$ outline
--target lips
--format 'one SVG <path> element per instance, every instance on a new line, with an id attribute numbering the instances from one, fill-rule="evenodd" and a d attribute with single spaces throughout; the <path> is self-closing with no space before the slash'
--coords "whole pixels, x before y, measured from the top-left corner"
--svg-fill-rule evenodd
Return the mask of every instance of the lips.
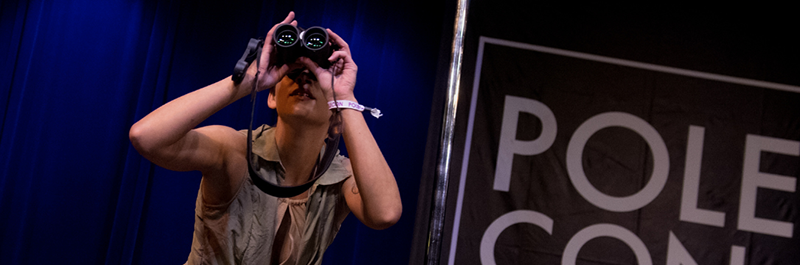
<path id="1" fill-rule="evenodd" d="M 289 94 L 290 97 L 293 96 L 305 97 L 311 99 L 315 99 L 315 97 L 307 90 L 301 87 L 296 89 Z"/>

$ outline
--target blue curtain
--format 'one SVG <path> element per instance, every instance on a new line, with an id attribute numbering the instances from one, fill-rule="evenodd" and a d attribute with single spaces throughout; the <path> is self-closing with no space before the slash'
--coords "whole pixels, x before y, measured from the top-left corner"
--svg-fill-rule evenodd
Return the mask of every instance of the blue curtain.
<path id="1" fill-rule="evenodd" d="M 350 43 L 359 71 L 356 95 L 362 104 L 379 108 L 386 114 L 380 119 L 366 118 L 397 178 L 403 199 L 404 215 L 394 227 L 380 232 L 368 229 L 351 216 L 345 221 L 334 244 L 326 254 L 326 264 L 408 264 L 433 91 L 444 4 L 418 1 L 387 2 L 362 0 L 338 1 L 73 1 L 0 1 L 0 112 L 0 264 L 180 264 L 186 261 L 192 238 L 194 206 L 200 179 L 199 172 L 173 172 L 151 164 L 133 149 L 127 137 L 130 126 L 149 112 L 168 101 L 230 75 L 249 38 L 262 36 L 293 9 L 301 26 L 319 25 L 331 28 Z M 244 98 L 209 118 L 201 125 L 222 124 L 237 128 L 247 128 L 250 102 Z M 274 123 L 274 114 L 265 105 L 266 96 L 261 94 L 256 122 Z"/>

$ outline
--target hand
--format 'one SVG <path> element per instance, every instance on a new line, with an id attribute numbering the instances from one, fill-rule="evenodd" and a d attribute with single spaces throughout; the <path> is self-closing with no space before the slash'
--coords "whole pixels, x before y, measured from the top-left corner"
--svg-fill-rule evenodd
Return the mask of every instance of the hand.
<path id="1" fill-rule="evenodd" d="M 353 92 L 356 83 L 357 67 L 351 56 L 351 52 L 347 43 L 338 35 L 329 29 L 327 29 L 328 34 L 334 44 L 340 47 L 340 49 L 332 53 L 328 60 L 334 63 L 327 69 L 320 67 L 317 63 L 306 57 L 301 57 L 300 60 L 309 70 L 315 74 L 319 84 L 328 102 L 334 100 L 332 91 L 335 91 L 337 100 L 345 100 L 356 101 Z M 332 74 L 335 87 L 331 88 L 331 78 Z"/>
<path id="2" fill-rule="evenodd" d="M 276 65 L 269 65 L 270 61 L 270 56 L 274 55 L 274 50 L 272 44 L 272 37 L 278 25 L 286 23 L 296 26 L 298 21 L 294 20 L 295 15 L 294 12 L 290 12 L 282 22 L 275 25 L 268 32 L 262 48 L 258 71 L 260 72 L 258 80 L 257 89 L 259 91 L 271 88 L 282 79 L 289 69 L 289 65 L 274 66 Z M 255 76 L 255 63 L 253 63 L 248 71 L 249 73 L 252 72 L 252 76 Z"/>

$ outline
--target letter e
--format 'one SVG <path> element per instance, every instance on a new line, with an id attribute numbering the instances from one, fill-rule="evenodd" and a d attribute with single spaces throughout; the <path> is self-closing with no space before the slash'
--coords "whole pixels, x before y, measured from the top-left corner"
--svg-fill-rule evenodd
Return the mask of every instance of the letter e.
<path id="1" fill-rule="evenodd" d="M 761 152 L 766 151 L 781 154 L 796 156 L 800 156 L 800 142 L 776 138 L 748 134 L 746 138 L 742 178 L 739 213 L 738 218 L 738 229 L 748 231 L 789 238 L 792 238 L 793 228 L 793 224 L 790 222 L 776 221 L 755 217 L 757 192 L 758 188 L 766 188 L 794 193 L 796 184 L 796 179 L 784 176 L 759 172 L 760 164 Z"/>

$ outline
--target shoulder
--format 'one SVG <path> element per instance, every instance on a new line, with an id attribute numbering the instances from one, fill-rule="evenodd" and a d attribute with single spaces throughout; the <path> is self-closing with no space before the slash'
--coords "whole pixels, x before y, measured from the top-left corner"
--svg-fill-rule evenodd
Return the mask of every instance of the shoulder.
<path id="1" fill-rule="evenodd" d="M 240 142 L 245 140 L 246 132 L 243 134 L 236 130 L 230 127 L 222 125 L 210 125 L 208 126 L 200 127 L 193 130 L 197 133 L 201 134 L 201 137 L 205 137 L 207 138 L 202 140 L 208 140 L 217 142 L 221 144 L 231 144 L 231 141 Z"/>
<path id="2" fill-rule="evenodd" d="M 327 171 L 322 175 L 318 181 L 318 185 L 333 185 L 337 184 L 342 183 L 349 178 L 353 176 L 353 172 L 351 164 L 350 159 L 343 155 L 337 154 L 334 158 L 329 167 Z"/>
<path id="3" fill-rule="evenodd" d="M 223 164 L 228 162 L 233 157 L 243 157 L 246 151 L 246 134 L 243 134 L 232 128 L 227 126 L 217 125 L 211 125 L 195 129 L 197 141 L 212 142 L 218 154 L 217 159 Z"/>
<path id="4" fill-rule="evenodd" d="M 224 141 L 227 140 L 235 140 L 242 141 L 245 139 L 247 130 L 237 130 L 231 127 L 226 126 L 222 125 L 210 125 L 208 126 L 200 127 L 194 130 L 203 133 L 215 139 Z"/>

